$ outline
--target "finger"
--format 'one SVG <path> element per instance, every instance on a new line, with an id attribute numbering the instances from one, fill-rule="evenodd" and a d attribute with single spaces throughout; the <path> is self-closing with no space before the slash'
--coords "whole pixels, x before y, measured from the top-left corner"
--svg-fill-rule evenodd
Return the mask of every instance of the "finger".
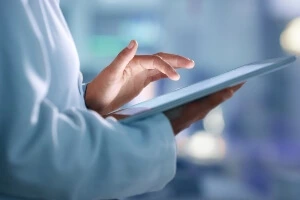
<path id="1" fill-rule="evenodd" d="M 169 63 L 164 61 L 161 57 L 158 56 L 154 56 L 153 61 L 153 67 L 162 73 L 168 76 L 170 79 L 175 80 L 179 80 L 180 78 L 180 76 L 176 71 Z"/>
<path id="2" fill-rule="evenodd" d="M 246 82 L 242 83 L 241 83 L 237 85 L 236 85 L 229 88 L 235 92 L 241 88 L 245 83 Z"/>
<path id="3" fill-rule="evenodd" d="M 145 86 L 152 82 L 162 79 L 167 78 L 169 77 L 167 75 L 162 73 L 157 73 L 159 74 L 156 74 L 152 76 L 151 76 L 146 80 L 145 85 Z"/>
<path id="4" fill-rule="evenodd" d="M 232 89 L 224 89 L 209 96 L 205 98 L 204 99 L 204 105 L 207 105 L 207 108 L 210 110 L 214 108 L 225 101 L 233 96 L 234 92 Z"/>
<path id="5" fill-rule="evenodd" d="M 109 68 L 116 74 L 123 74 L 124 69 L 125 69 L 128 64 L 134 57 L 136 53 L 138 47 L 138 43 L 134 40 L 132 40 L 127 47 L 122 50 L 117 56 L 114 60 L 108 67 Z"/>
<path id="6" fill-rule="evenodd" d="M 234 93 L 242 87 L 245 83 L 241 83 L 241 84 L 236 85 L 225 89 L 215 93 L 211 95 L 200 100 L 199 99 L 200 103 L 203 103 L 203 105 L 209 105 L 208 108 L 208 109 L 212 108 L 211 109 L 217 106 L 226 100 L 232 97 Z"/>
<path id="7" fill-rule="evenodd" d="M 165 112 L 166 115 L 170 120 L 175 134 L 188 127 L 197 121 L 201 120 L 213 109 L 223 102 L 231 97 L 234 93 L 234 91 L 238 90 L 244 83 L 237 85 L 230 88 L 228 88 L 196 101 L 187 104 L 183 106 L 178 107 L 175 109 Z"/>
<path id="8" fill-rule="evenodd" d="M 195 66 L 195 62 L 194 61 L 190 59 L 179 55 L 171 54 L 161 52 L 156 54 L 154 54 L 160 56 L 162 59 L 169 63 L 172 67 L 177 68 L 193 68 Z"/>
<path id="9" fill-rule="evenodd" d="M 149 69 L 147 73 L 148 75 L 148 76 L 144 84 L 144 86 L 146 86 L 150 83 L 161 79 L 168 78 L 168 76 L 166 74 L 162 73 L 156 69 Z"/>
<path id="10" fill-rule="evenodd" d="M 234 92 L 230 89 L 226 89 L 216 93 L 199 100 L 197 100 L 189 104 L 188 103 L 187 112 L 188 112 L 190 117 L 188 118 L 192 118 L 194 122 L 204 118 L 210 111 L 231 97 L 232 97 L 233 93 Z"/>
<path id="11" fill-rule="evenodd" d="M 141 56 L 136 56 L 134 60 L 136 62 L 145 69 L 155 69 L 161 72 L 162 73 L 167 75 L 170 79 L 175 80 L 179 80 L 180 76 L 172 66 L 160 58 L 159 56 L 155 55 L 139 55 Z"/>
<path id="12" fill-rule="evenodd" d="M 213 94 L 203 98 L 190 103 L 185 106 L 184 105 L 185 114 L 187 119 L 190 119 L 195 122 L 205 117 L 206 114 L 219 105 L 225 101 L 233 96 L 234 92 L 241 88 L 244 84 L 245 83 L 242 83 L 237 85 L 217 92 Z"/>

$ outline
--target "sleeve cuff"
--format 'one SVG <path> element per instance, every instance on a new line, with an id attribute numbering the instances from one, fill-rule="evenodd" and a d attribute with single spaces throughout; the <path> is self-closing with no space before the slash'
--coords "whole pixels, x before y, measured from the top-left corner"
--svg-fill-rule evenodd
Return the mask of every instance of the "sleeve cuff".
<path id="1" fill-rule="evenodd" d="M 82 86 L 82 92 L 84 98 L 85 96 L 88 83 L 83 83 Z"/>
<path id="2" fill-rule="evenodd" d="M 87 88 L 88 83 L 82 83 L 82 96 L 84 103 L 85 108 L 87 108 L 85 101 L 86 90 Z"/>
<path id="3" fill-rule="evenodd" d="M 149 190 L 151 191 L 149 192 L 157 191 L 163 189 L 174 177 L 176 172 L 176 168 L 177 152 L 176 143 L 174 134 L 173 129 L 169 120 L 164 114 L 159 114 L 144 120 L 139 121 L 144 124 L 146 120 L 149 120 L 148 128 L 150 129 L 150 126 L 155 126 L 156 128 L 157 129 L 150 134 L 159 134 L 157 135 L 160 139 L 156 140 L 161 144 L 157 144 L 157 147 L 159 147 L 160 154 L 159 159 L 157 162 L 160 163 L 160 170 L 159 168 L 160 175 L 160 179 L 159 184 L 157 184 Z"/>
<path id="4" fill-rule="evenodd" d="M 157 123 L 161 125 L 159 126 L 162 131 L 160 131 L 162 135 L 163 142 L 165 145 L 165 154 L 164 158 L 166 159 L 166 162 L 161 162 L 164 163 L 161 167 L 162 167 L 162 171 L 165 171 L 165 174 L 163 174 L 164 177 L 170 181 L 174 178 L 176 171 L 177 151 L 176 141 L 175 138 L 174 134 L 173 129 L 169 120 L 164 114 L 158 114 L 156 117 Z M 167 185 L 165 184 L 157 188 L 153 188 L 153 191 L 162 189 Z"/>

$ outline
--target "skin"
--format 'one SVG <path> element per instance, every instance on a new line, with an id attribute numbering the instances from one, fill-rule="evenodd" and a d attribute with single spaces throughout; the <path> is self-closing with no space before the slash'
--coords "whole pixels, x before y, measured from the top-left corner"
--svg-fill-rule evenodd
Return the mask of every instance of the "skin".
<path id="1" fill-rule="evenodd" d="M 164 113 L 169 119 L 173 129 L 174 135 L 176 135 L 182 131 L 183 130 L 187 128 L 192 124 L 198 121 L 203 119 L 211 110 L 228 99 L 232 97 L 235 92 L 242 87 L 243 83 L 238 85 L 237 85 L 218 92 L 211 95 L 195 101 L 179 107 L 175 108 Z"/>
<path id="2" fill-rule="evenodd" d="M 128 46 L 121 51 L 111 64 L 104 69 L 100 74 L 88 84 L 86 91 L 85 100 L 87 107 L 99 113 L 100 115 L 105 116 L 109 113 L 119 108 L 133 99 L 150 83 L 165 78 L 169 78 L 174 81 L 179 80 L 180 76 L 175 70 L 181 68 L 190 69 L 194 67 L 194 61 L 191 60 L 182 56 L 164 53 L 159 53 L 152 55 L 135 55 L 138 47 L 137 41 L 132 40 Z M 175 135 L 197 121 L 203 119 L 208 112 L 221 103 L 232 96 L 242 85 L 243 84 L 229 88 L 183 106 L 176 110 L 177 113 L 174 116 L 174 109 L 165 113 L 165 114 L 169 119 L 173 128 Z M 113 117 L 121 118 L 126 116 L 115 116 Z"/>

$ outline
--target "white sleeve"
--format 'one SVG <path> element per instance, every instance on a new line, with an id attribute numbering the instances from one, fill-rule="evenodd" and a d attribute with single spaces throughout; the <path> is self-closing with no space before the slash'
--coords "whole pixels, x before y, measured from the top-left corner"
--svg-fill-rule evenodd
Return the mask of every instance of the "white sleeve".
<path id="1" fill-rule="evenodd" d="M 65 200 L 70 199 L 101 199 L 120 198 L 161 189 L 173 178 L 175 172 L 176 150 L 172 129 L 167 119 L 162 114 L 126 125 L 120 123 L 112 118 L 104 119 L 95 112 L 86 109 L 72 108 L 61 113 L 57 108 L 46 96 L 48 91 L 50 71 L 46 50 L 41 36 L 28 7 L 18 0 L 9 0 L 0 3 L 0 117 L 0 194 L 4 195 L 29 198 Z"/>

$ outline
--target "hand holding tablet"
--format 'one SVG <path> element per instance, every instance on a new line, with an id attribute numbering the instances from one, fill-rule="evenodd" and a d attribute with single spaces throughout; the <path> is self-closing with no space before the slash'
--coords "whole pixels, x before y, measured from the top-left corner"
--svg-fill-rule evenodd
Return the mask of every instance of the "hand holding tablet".
<path id="1" fill-rule="evenodd" d="M 170 121 L 171 124 L 173 129 L 174 134 L 176 135 L 182 131 L 183 130 L 187 128 L 192 124 L 198 121 L 203 119 L 209 112 L 220 104 L 232 97 L 234 93 L 242 87 L 244 83 L 237 85 L 220 91 L 203 98 L 183 105 L 172 109 L 165 112 L 164 113 Z"/>
<path id="2" fill-rule="evenodd" d="M 232 96 L 232 94 L 242 86 L 242 83 L 253 77 L 269 73 L 283 68 L 296 60 L 296 56 L 288 56 L 290 57 L 278 58 L 249 64 L 235 69 L 220 75 L 172 92 L 135 105 L 124 109 L 118 110 L 109 114 L 110 115 L 115 117 L 124 123 L 125 123 L 144 118 L 157 113 L 165 113 L 170 120 L 175 133 L 177 133 L 188 126 L 192 123 L 201 119 L 213 108 Z"/>

